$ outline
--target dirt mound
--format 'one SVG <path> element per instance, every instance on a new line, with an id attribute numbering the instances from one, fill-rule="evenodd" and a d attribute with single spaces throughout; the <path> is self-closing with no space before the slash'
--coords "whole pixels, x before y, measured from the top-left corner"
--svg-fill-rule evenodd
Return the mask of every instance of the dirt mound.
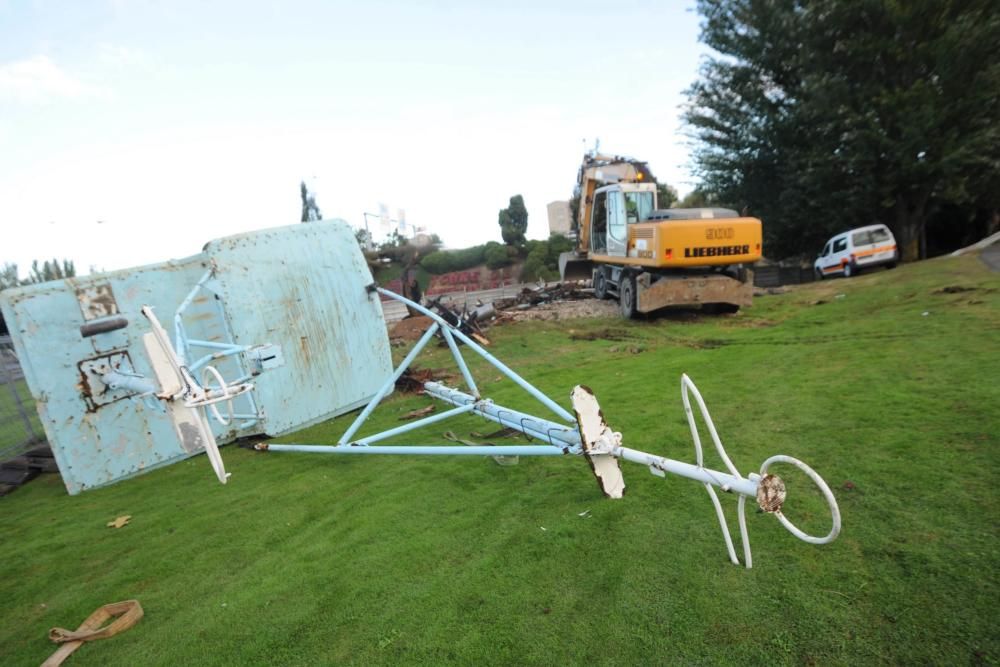
<path id="1" fill-rule="evenodd" d="M 390 340 L 397 341 L 415 341 L 419 339 L 432 323 L 431 317 L 423 316 L 417 316 L 415 317 L 408 317 L 398 321 L 390 330 Z"/>
<path id="2" fill-rule="evenodd" d="M 561 320 L 579 318 L 613 317 L 617 315 L 619 310 L 617 302 L 610 300 L 601 301 L 594 299 L 566 301 L 542 304 L 523 310 L 513 309 L 502 312 L 504 320 L 515 322 L 529 320 Z"/>

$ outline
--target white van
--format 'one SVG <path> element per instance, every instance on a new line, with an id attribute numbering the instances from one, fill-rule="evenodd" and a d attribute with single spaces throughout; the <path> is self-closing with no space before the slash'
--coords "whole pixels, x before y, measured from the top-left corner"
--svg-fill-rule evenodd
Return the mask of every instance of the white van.
<path id="1" fill-rule="evenodd" d="M 878 224 L 857 228 L 835 236 L 828 241 L 814 263 L 814 268 L 817 280 L 837 274 L 849 277 L 858 274 L 861 270 L 883 265 L 894 268 L 899 257 L 897 246 L 893 234 L 885 225 Z"/>

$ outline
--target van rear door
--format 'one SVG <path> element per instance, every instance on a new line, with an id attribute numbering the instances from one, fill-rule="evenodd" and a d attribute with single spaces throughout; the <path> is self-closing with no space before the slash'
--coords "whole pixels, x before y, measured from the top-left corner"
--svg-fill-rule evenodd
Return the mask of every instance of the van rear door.
<path id="1" fill-rule="evenodd" d="M 861 266 L 874 263 L 882 263 L 893 260 L 895 255 L 895 241 L 890 231 L 884 226 L 878 226 L 855 231 L 851 233 L 853 249 L 852 253 L 856 263 Z"/>

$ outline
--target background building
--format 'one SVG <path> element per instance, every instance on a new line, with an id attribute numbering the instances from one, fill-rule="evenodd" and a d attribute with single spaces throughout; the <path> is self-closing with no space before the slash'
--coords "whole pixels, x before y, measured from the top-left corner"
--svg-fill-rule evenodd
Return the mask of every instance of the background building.
<path id="1" fill-rule="evenodd" d="M 566 236 L 570 236 L 570 225 L 571 219 L 569 201 L 554 201 L 547 204 L 548 221 L 550 234 L 557 233 Z"/>

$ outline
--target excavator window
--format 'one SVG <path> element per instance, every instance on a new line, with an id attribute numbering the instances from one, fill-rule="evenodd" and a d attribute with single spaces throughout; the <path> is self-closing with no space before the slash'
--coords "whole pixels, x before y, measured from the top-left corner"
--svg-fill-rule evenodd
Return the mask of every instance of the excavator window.
<path id="1" fill-rule="evenodd" d="M 591 241 L 592 251 L 596 253 L 604 253 L 607 249 L 607 240 L 606 236 L 607 228 L 607 193 L 602 192 L 595 195 L 593 207 L 591 231 Z"/>
<path id="2" fill-rule="evenodd" d="M 627 236 L 626 229 L 626 222 L 625 199 L 622 192 L 618 191 L 610 191 L 608 199 L 608 226 L 611 239 L 620 242 L 624 242 Z"/>
<path id="3" fill-rule="evenodd" d="M 627 223 L 631 224 L 648 220 L 654 208 L 653 197 L 653 192 L 625 192 L 626 201 Z"/>

